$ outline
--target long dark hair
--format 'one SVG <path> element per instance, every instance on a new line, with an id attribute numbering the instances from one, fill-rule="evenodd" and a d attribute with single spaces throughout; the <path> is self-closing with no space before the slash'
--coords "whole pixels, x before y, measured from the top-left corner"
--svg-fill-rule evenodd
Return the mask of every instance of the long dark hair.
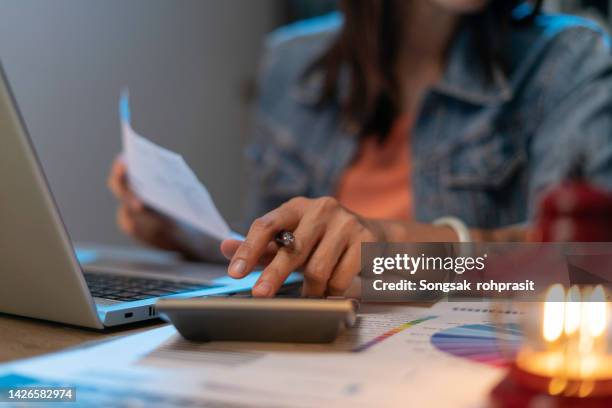
<path id="1" fill-rule="evenodd" d="M 386 136 L 400 111 L 401 92 L 394 71 L 394 64 L 399 47 L 403 10 L 408 0 L 340 0 L 339 4 L 344 17 L 344 23 L 337 37 L 326 52 L 306 71 L 305 77 L 316 71 L 323 73 L 323 85 L 319 99 L 319 106 L 335 103 L 340 104 L 344 123 L 351 123 L 360 136 L 374 134 L 382 138 Z M 505 61 L 503 52 L 509 32 L 514 26 L 530 24 L 540 9 L 542 0 L 536 0 L 529 15 L 519 19 L 513 18 L 512 12 L 523 0 L 491 0 L 484 10 L 476 14 L 465 17 L 463 23 L 474 32 L 475 47 L 488 76 L 492 81 L 494 65 L 507 69 L 509 61 Z M 339 100 L 338 83 L 342 68 L 348 68 L 350 75 L 349 91 L 345 99 Z"/>

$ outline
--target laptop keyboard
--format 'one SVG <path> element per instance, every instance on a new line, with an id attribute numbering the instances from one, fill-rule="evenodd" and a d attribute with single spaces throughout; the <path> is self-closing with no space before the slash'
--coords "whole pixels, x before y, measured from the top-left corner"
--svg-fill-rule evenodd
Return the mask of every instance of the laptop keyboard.
<path id="1" fill-rule="evenodd" d="M 147 299 L 162 296 L 217 287 L 217 286 L 203 284 L 186 281 L 174 281 L 158 279 L 133 277 L 91 272 L 84 272 L 84 276 L 91 293 L 93 297 L 103 298 L 118 301 L 131 301 Z"/>

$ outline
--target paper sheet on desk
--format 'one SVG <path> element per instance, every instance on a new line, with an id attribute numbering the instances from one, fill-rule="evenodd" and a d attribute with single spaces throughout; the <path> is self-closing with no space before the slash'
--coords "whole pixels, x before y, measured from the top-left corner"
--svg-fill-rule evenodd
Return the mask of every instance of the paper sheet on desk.
<path id="1" fill-rule="evenodd" d="M 202 232 L 216 239 L 222 240 L 239 235 L 233 233 L 217 209 L 208 191 L 187 164 L 181 155 L 157 145 L 134 131 L 131 126 L 128 91 L 124 91 L 121 95 L 120 102 L 120 112 L 124 158 L 131 186 L 137 195 L 148 205 L 164 214 L 197 228 Z"/>
<path id="2" fill-rule="evenodd" d="M 40 386 L 58 382 L 77 386 L 77 396 L 99 399 L 101 393 L 106 397 L 123 398 L 130 398 L 135 402 L 152 400 L 166 406 L 202 405 L 222 402 L 242 406 L 306 406 L 365 407 L 369 406 L 468 407 L 484 406 L 490 389 L 504 374 L 503 370 L 450 355 L 435 348 L 430 341 L 434 333 L 462 324 L 490 322 L 487 306 L 479 303 L 468 308 L 469 312 L 454 312 L 454 306 L 429 309 L 380 305 L 367 311 L 368 321 L 357 329 L 363 333 L 351 336 L 359 344 L 369 344 L 373 338 L 378 340 L 369 347 L 357 352 L 350 348 L 319 345 L 207 343 L 203 344 L 179 342 L 176 346 L 176 330 L 170 326 L 122 338 L 95 346 L 0 366 L 0 387 L 4 379 L 19 376 L 37 379 Z M 433 315 L 438 317 L 427 320 L 421 318 Z M 421 321 L 410 326 L 405 323 Z M 88 392 L 88 386 L 96 388 Z"/>
<path id="3" fill-rule="evenodd" d="M 231 372 L 232 379 L 238 384 L 251 387 L 255 390 L 282 384 L 306 394 L 309 392 L 339 396 L 334 403 L 338 406 L 348 406 L 360 402 L 366 405 L 397 407 L 413 406 L 424 407 L 485 407 L 489 391 L 504 376 L 504 370 L 485 364 L 481 364 L 440 351 L 432 342 L 433 334 L 465 324 L 487 324 L 492 322 L 487 306 L 482 303 L 466 304 L 468 311 L 457 311 L 456 305 L 443 304 L 426 311 L 422 308 L 381 305 L 368 305 L 359 312 L 361 323 L 331 345 L 315 344 L 248 343 L 230 342 L 191 343 L 175 336 L 159 346 L 138 363 L 143 365 L 171 369 L 190 367 L 194 370 L 215 367 Z M 348 386 L 357 390 L 354 399 L 344 392 Z"/>
<path id="4" fill-rule="evenodd" d="M 252 407 L 290 407 L 338 406 L 365 407 L 372 406 L 373 400 L 366 401 L 370 393 L 367 384 L 356 384 L 354 379 L 335 378 L 329 375 L 320 377 L 307 375 L 267 377 L 261 373 L 255 374 L 251 371 L 241 372 L 232 367 L 205 364 L 198 367 L 182 365 L 180 358 L 175 361 L 175 368 L 168 367 L 158 368 L 150 365 L 138 364 L 140 358 L 177 333 L 171 325 L 95 345 L 53 354 L 19 362 L 0 365 L 0 387 L 7 386 L 70 386 L 76 388 L 77 402 L 74 407 L 105 406 L 164 406 L 182 407 L 203 406 Z"/>

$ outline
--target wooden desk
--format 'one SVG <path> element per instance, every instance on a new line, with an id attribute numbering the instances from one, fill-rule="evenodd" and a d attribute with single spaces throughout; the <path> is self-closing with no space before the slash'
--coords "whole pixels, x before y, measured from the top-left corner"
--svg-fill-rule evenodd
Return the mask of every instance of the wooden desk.
<path id="1" fill-rule="evenodd" d="M 149 321 L 120 328 L 101 331 L 90 330 L 43 321 L 0 314 L 0 363 L 39 355 L 78 345 L 90 341 L 104 340 L 113 337 L 130 334 L 164 325 L 165 323 L 159 320 Z"/>

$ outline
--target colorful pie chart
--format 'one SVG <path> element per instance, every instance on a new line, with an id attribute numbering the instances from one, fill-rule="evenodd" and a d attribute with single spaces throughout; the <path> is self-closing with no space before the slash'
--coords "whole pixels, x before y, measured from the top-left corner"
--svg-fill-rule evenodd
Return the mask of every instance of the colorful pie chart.
<path id="1" fill-rule="evenodd" d="M 509 365 L 517 351 L 522 339 L 520 328 L 514 324 L 509 324 L 500 326 L 488 324 L 467 324 L 439 331 L 432 336 L 431 341 L 436 348 L 446 353 L 476 362 L 499 367 L 504 367 Z"/>

